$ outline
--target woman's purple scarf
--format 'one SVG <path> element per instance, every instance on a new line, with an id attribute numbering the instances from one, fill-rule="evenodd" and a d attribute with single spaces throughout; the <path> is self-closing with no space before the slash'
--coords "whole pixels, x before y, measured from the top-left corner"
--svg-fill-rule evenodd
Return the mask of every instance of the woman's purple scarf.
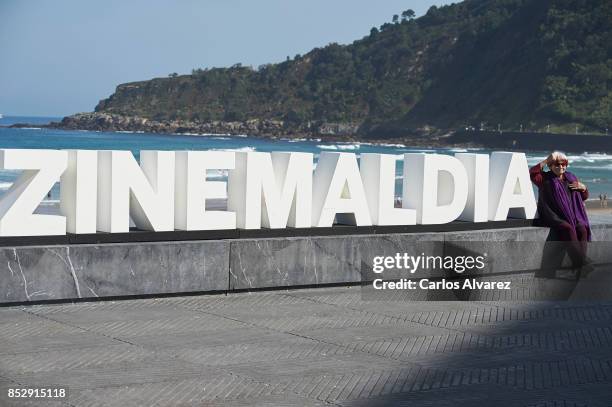
<path id="1" fill-rule="evenodd" d="M 586 227 L 588 235 L 588 241 L 591 241 L 591 230 L 586 211 L 582 198 L 581 193 L 577 191 L 571 191 L 568 196 L 567 187 L 563 181 L 558 177 L 552 175 L 551 179 L 552 185 L 552 191 L 555 203 L 559 211 L 568 222 L 575 228 L 579 223 Z M 573 174 L 566 171 L 564 175 L 569 184 L 577 181 L 577 177 Z"/>

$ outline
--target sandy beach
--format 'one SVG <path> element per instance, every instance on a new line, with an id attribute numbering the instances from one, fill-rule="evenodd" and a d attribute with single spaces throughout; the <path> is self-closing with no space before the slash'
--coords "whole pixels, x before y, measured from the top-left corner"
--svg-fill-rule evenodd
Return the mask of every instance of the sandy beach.
<path id="1" fill-rule="evenodd" d="M 606 206 L 608 207 L 601 207 L 602 202 L 598 199 L 588 199 L 588 200 L 584 202 L 586 207 L 589 212 L 593 211 L 598 212 L 600 211 L 605 212 L 612 212 L 612 204 L 609 199 Z"/>

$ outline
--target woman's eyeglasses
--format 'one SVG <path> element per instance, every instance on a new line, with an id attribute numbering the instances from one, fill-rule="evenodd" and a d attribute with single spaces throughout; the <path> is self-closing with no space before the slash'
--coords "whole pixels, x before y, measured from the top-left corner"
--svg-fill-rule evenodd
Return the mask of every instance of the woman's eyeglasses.
<path id="1" fill-rule="evenodd" d="M 568 166 L 568 162 L 566 161 L 557 161 L 552 163 L 553 166 L 562 167 L 566 167 Z"/>

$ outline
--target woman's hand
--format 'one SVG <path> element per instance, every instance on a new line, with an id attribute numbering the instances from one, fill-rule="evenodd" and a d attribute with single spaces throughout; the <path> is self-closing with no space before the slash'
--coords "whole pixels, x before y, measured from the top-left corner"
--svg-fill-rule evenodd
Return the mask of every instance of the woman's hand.
<path id="1" fill-rule="evenodd" d="M 586 190 L 586 186 L 582 183 L 578 181 L 574 181 L 576 182 L 571 183 L 568 185 L 571 190 L 576 191 L 583 192 Z"/>
<path id="2" fill-rule="evenodd" d="M 542 161 L 540 162 L 540 166 L 542 169 L 546 166 L 550 167 L 553 161 L 553 158 L 552 153 Z"/>

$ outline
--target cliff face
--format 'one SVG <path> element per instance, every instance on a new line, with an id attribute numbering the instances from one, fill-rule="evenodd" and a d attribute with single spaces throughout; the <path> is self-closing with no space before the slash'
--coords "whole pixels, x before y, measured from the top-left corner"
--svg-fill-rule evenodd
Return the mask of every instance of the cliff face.
<path id="1" fill-rule="evenodd" d="M 209 132 L 234 132 L 264 135 L 282 133 L 387 138 L 399 137 L 417 129 L 447 129 L 466 125 L 516 128 L 520 126 L 541 128 L 549 124 L 560 126 L 574 124 L 597 130 L 606 128 L 611 121 L 612 79 L 612 32 L 609 17 L 612 13 L 612 2 L 597 0 L 467 0 L 461 3 L 439 8 L 433 7 L 422 18 L 412 19 L 404 12 L 406 19 L 371 29 L 370 35 L 347 46 L 332 44 L 279 64 L 262 66 L 257 69 L 239 66 L 194 71 L 190 74 L 119 85 L 113 95 L 99 103 L 95 111 L 102 116 L 85 116 L 65 122 L 66 127 L 87 122 L 108 130 L 133 126 L 137 130 L 179 128 L 223 130 Z"/>
<path id="2" fill-rule="evenodd" d="M 277 120 L 267 119 L 252 119 L 244 121 L 208 121 L 204 122 L 184 120 L 152 120 L 144 117 L 123 115 L 101 112 L 81 113 L 66 117 L 60 123 L 52 123 L 46 127 L 72 130 L 85 129 L 97 131 L 125 131 L 176 134 L 222 134 L 245 135 L 268 137 L 282 137 L 288 135 L 292 137 L 309 137 L 315 134 L 323 135 L 328 138 L 351 138 L 356 135 L 359 127 L 355 125 L 340 123 L 307 123 L 303 127 Z"/>

